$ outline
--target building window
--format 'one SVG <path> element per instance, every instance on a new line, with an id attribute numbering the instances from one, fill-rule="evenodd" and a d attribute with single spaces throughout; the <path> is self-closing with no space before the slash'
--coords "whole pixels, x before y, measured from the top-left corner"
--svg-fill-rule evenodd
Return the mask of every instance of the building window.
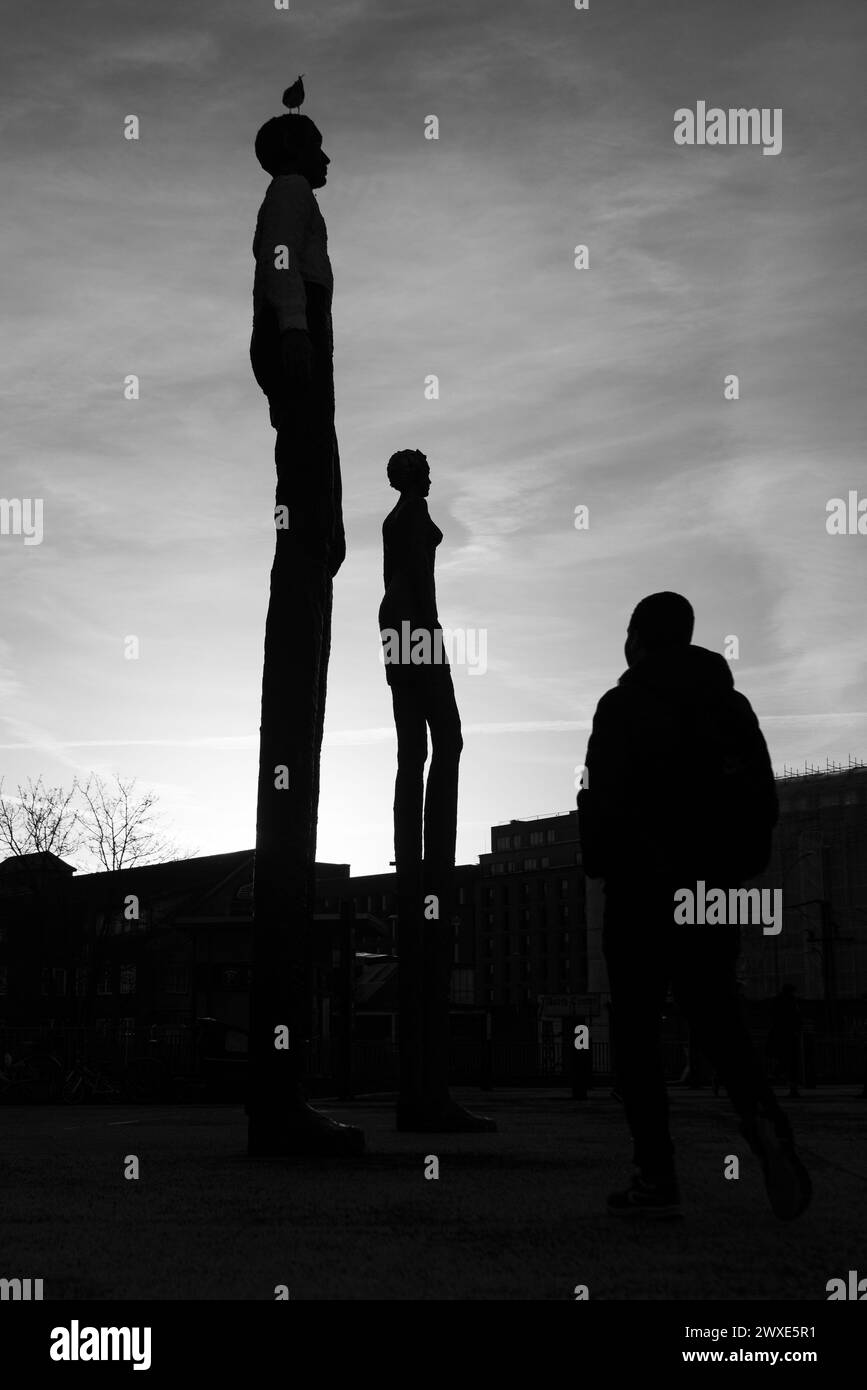
<path id="1" fill-rule="evenodd" d="M 529 924 L 531 920 L 531 913 L 529 908 L 523 908 L 521 915 L 522 920 L 525 924 Z"/>
<path id="2" fill-rule="evenodd" d="M 524 869 L 527 871 L 533 871 L 537 870 L 539 866 L 539 862 L 537 858 L 524 860 Z"/>
<path id="3" fill-rule="evenodd" d="M 88 976 L 89 972 L 87 966 L 80 966 L 75 969 L 74 985 L 75 995 L 79 997 L 87 996 Z"/>
<path id="4" fill-rule="evenodd" d="M 512 848 L 517 849 L 521 848 L 522 840 L 520 835 L 514 835 L 512 838 Z"/>
<path id="5" fill-rule="evenodd" d="M 529 842 L 531 846 L 538 846 L 544 844 L 544 835 L 542 831 L 532 831 L 529 836 Z"/>
<path id="6" fill-rule="evenodd" d="M 569 880 L 563 877 L 560 881 L 560 896 L 567 896 L 569 889 Z"/>
<path id="7" fill-rule="evenodd" d="M 8 994 L 8 969 L 5 965 L 0 967 L 0 996 L 4 996 Z"/>
<path id="8" fill-rule="evenodd" d="M 546 841 L 548 845 L 556 843 L 556 831 L 553 829 L 548 829 L 546 833 Z"/>
<path id="9" fill-rule="evenodd" d="M 164 992 L 167 994 L 184 996 L 188 995 L 190 987 L 189 972 L 186 967 L 168 967 L 164 973 Z"/>
<path id="10" fill-rule="evenodd" d="M 101 996 L 107 996 L 112 994 L 112 971 L 110 966 L 102 968 L 99 974 L 97 984 L 97 994 Z"/>
<path id="11" fill-rule="evenodd" d="M 136 989 L 136 974 L 137 972 L 135 964 L 128 964 L 120 966 L 119 992 L 123 995 L 135 993 Z"/>
<path id="12" fill-rule="evenodd" d="M 550 864 L 550 860 L 549 856 L 543 856 L 541 859 L 541 867 L 544 869 L 548 868 Z"/>
<path id="13" fill-rule="evenodd" d="M 569 908 L 568 904 L 562 904 L 560 908 L 560 916 L 562 921 L 564 922 L 568 921 L 569 917 Z"/>
<path id="14" fill-rule="evenodd" d="M 224 989 L 237 991 L 246 987 L 246 969 L 239 967 L 223 967 L 220 972 L 220 987 Z"/>
<path id="15" fill-rule="evenodd" d="M 43 967 L 41 970 L 41 994 L 44 996 L 49 996 L 51 992 L 51 967 Z"/>
<path id="16" fill-rule="evenodd" d="M 52 977 L 52 991 L 53 995 L 66 996 L 66 970 L 62 968 L 53 968 L 51 973 Z"/>
<path id="17" fill-rule="evenodd" d="M 496 838 L 496 851 L 504 851 L 510 849 L 509 836 L 501 836 Z"/>

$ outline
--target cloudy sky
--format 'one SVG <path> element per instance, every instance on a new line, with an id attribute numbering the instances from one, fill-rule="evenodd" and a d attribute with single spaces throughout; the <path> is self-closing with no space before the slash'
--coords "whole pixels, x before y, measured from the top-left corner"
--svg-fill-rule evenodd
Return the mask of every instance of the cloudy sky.
<path id="1" fill-rule="evenodd" d="M 156 790 L 175 839 L 201 854 L 253 845 L 262 642 L 273 541 L 273 431 L 248 365 L 255 217 L 268 182 L 251 151 L 254 134 L 300 71 L 333 165 L 320 195 L 334 269 L 338 419 L 350 554 L 337 583 L 318 855 L 372 873 L 392 859 L 391 802 L 395 747 L 378 639 L 382 518 L 394 502 L 383 470 L 395 448 L 421 447 L 432 462 L 431 514 L 446 534 L 437 565 L 442 623 L 487 632 L 487 672 L 454 671 L 464 728 L 459 859 L 473 862 L 495 822 L 571 809 L 595 701 L 622 673 L 625 619 L 641 595 L 664 587 L 686 592 L 697 610 L 696 641 L 717 650 L 737 635 L 736 680 L 762 719 L 776 767 L 867 755 L 864 618 L 866 536 L 828 536 L 825 503 L 854 489 L 865 498 L 865 207 L 863 62 L 867 10 L 849 0 L 593 0 L 587 13 L 564 1 L 294 0 L 286 13 L 271 2 L 82 0 L 72 6 L 17 6 L 1 43 L 3 438 L 0 497 L 44 499 L 43 543 L 0 534 L 0 772 L 7 781 L 118 772 Z M 782 108 L 782 152 L 674 145 L 674 111 L 697 104 Z M 140 375 L 141 400 L 123 400 L 126 374 Z M 140 141 L 123 139 L 125 115 L 140 117 Z M 740 400 L 723 399 L 726 374 L 740 376 Z M 439 376 L 440 399 L 425 400 L 424 377 Z M 576 244 L 589 245 L 589 269 L 574 268 Z M 139 637 L 140 659 L 124 659 L 126 636 Z M 439 141 L 423 138 L 429 114 L 439 117 Z M 574 529 L 577 505 L 589 506 L 589 529 Z"/>

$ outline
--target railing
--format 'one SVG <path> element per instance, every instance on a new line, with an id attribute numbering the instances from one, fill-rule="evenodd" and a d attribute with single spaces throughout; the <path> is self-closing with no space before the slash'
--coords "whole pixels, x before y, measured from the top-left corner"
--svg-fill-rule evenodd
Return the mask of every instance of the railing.
<path id="1" fill-rule="evenodd" d="M 88 1027 L 5 1026 L 0 1026 L 0 1057 L 7 1052 L 17 1059 L 29 1053 L 50 1052 L 66 1069 L 78 1061 L 94 1064 L 127 1065 L 130 1061 L 147 1057 L 161 1062 L 176 1072 L 187 1071 L 192 1064 L 194 1053 L 193 1029 L 186 1025 L 158 1025 L 145 1028 L 130 1029 L 119 1026 L 104 1030 Z"/>

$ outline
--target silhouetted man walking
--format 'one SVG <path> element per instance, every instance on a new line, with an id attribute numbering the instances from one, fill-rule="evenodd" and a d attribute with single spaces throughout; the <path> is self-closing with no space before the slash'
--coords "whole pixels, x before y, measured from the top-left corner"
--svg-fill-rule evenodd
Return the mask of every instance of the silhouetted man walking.
<path id="1" fill-rule="evenodd" d="M 722 656 L 691 644 L 695 614 L 683 596 L 665 591 L 643 599 L 630 618 L 625 649 L 628 670 L 598 704 L 587 751 L 585 784 L 577 801 L 585 873 L 605 880 L 603 944 L 610 980 L 618 1084 L 634 1143 L 635 1178 L 629 1188 L 608 1197 L 612 1214 L 680 1215 L 680 1201 L 668 1121 L 668 1101 L 660 1054 L 660 1018 L 668 984 L 690 1024 L 693 1038 L 719 1074 L 740 1117 L 742 1133 L 760 1159 L 772 1208 L 781 1219 L 799 1215 L 810 1201 L 810 1180 L 794 1151 L 790 1127 L 756 1062 L 738 1002 L 735 967 L 740 945 L 740 925 L 677 925 L 674 895 L 684 889 L 735 889 L 766 867 L 778 809 L 767 746 L 749 702 L 735 690 L 730 668 Z"/>

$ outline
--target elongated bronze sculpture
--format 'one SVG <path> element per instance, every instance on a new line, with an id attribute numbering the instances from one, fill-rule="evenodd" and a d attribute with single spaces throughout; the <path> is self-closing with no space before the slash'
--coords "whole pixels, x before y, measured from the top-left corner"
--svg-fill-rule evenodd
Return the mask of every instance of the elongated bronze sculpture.
<path id="1" fill-rule="evenodd" d="M 417 450 L 403 450 L 388 460 L 388 480 L 401 497 L 383 524 L 384 596 L 378 612 L 386 675 L 391 691 L 398 744 L 398 761 L 394 806 L 395 859 L 398 893 L 398 940 L 400 1095 L 396 1120 L 400 1130 L 427 1132 L 491 1131 L 497 1128 L 492 1120 L 470 1113 L 450 1098 L 448 1083 L 449 1019 L 449 983 L 453 954 L 452 907 L 458 800 L 458 773 L 462 742 L 461 725 L 437 610 L 434 573 L 435 553 L 444 536 L 429 516 L 426 499 L 431 487 L 427 458 Z M 432 754 L 426 789 L 424 781 L 428 729 L 431 737 Z"/>
<path id="2" fill-rule="evenodd" d="M 360 1152 L 364 1144 L 362 1131 L 330 1119 L 307 1104 L 303 1088 L 306 1049 L 312 1032 L 311 944 L 320 762 L 330 645 L 333 580 L 345 556 L 340 465 L 334 422 L 333 344 L 331 310 L 333 284 L 325 225 L 313 191 L 326 183 L 328 163 L 319 130 L 305 115 L 276 116 L 258 131 L 255 154 L 272 179 L 259 211 L 253 246 L 256 263 L 251 361 L 255 378 L 268 398 L 271 422 L 276 431 L 276 541 L 265 635 L 255 857 L 248 1150 L 253 1156 Z"/>

